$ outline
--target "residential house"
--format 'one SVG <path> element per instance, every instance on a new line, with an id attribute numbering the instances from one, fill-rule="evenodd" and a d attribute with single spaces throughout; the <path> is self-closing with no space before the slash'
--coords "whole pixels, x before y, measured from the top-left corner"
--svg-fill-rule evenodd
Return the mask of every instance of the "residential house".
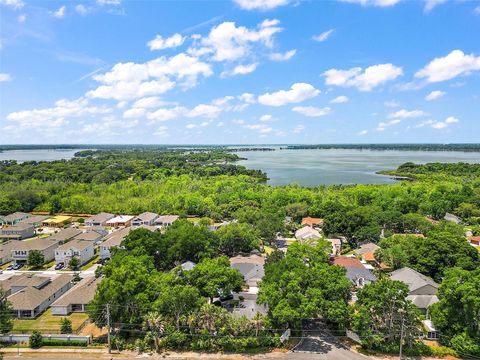
<path id="1" fill-rule="evenodd" d="M 301 224 L 302 226 L 305 225 L 312 227 L 320 227 L 323 225 L 324 221 L 322 218 L 306 217 L 304 218 L 302 218 Z"/>
<path id="2" fill-rule="evenodd" d="M 155 221 L 155 225 L 160 226 L 167 227 L 171 225 L 177 220 L 179 219 L 179 216 L 177 215 L 160 215 Z"/>
<path id="3" fill-rule="evenodd" d="M 132 223 L 132 227 L 137 227 L 142 225 L 146 225 L 151 226 L 155 224 L 155 220 L 158 218 L 158 214 L 150 212 L 144 212 L 133 218 Z"/>
<path id="4" fill-rule="evenodd" d="M 58 216 L 54 216 L 47 219 L 42 222 L 42 226 L 56 228 L 63 228 L 67 223 L 71 222 L 72 218 L 70 216 L 62 215 L 56 215 Z"/>
<path id="5" fill-rule="evenodd" d="M 82 230 L 75 228 L 69 227 L 71 228 L 62 229 L 56 233 L 52 234 L 48 238 L 56 241 L 60 243 L 61 244 L 69 241 L 73 239 L 82 233 Z"/>
<path id="6" fill-rule="evenodd" d="M 340 239 L 326 239 L 326 241 L 330 243 L 332 248 L 332 250 L 331 255 L 335 256 L 340 254 L 342 246 L 342 240 Z"/>
<path id="7" fill-rule="evenodd" d="M 97 278 L 93 277 L 87 277 L 81 281 L 63 295 L 51 305 L 52 313 L 54 315 L 61 315 L 66 316 L 73 312 L 86 312 L 89 303 L 93 300 L 98 285 L 102 280 L 101 276 Z"/>
<path id="8" fill-rule="evenodd" d="M 421 321 L 425 331 L 425 336 L 427 340 L 439 340 L 440 336 L 440 335 L 439 331 L 435 328 L 431 320 L 423 320 Z"/>
<path id="9" fill-rule="evenodd" d="M 445 220 L 453 222 L 457 224 L 460 224 L 462 221 L 462 219 L 458 217 L 453 214 L 447 212 L 444 217 Z"/>
<path id="10" fill-rule="evenodd" d="M 109 226 L 115 228 L 122 227 L 126 227 L 131 225 L 131 221 L 133 220 L 133 216 L 127 215 L 118 215 L 106 221 L 106 226 Z"/>
<path id="11" fill-rule="evenodd" d="M 248 287 L 248 289 L 237 294 L 234 294 L 234 299 L 239 300 L 241 296 L 243 299 L 240 306 L 232 309 L 233 313 L 237 317 L 245 316 L 249 319 L 254 318 L 257 313 L 263 314 L 263 315 L 267 314 L 268 309 L 266 304 L 257 304 L 258 290 L 258 284 L 265 274 L 264 270 L 265 258 L 259 255 L 252 255 L 248 256 L 238 256 L 230 258 L 231 267 L 237 269 L 242 275 Z"/>
<path id="12" fill-rule="evenodd" d="M 21 212 L 17 212 L 4 216 L 0 216 L 0 224 L 5 225 L 15 225 L 21 221 L 31 216 L 30 214 Z"/>
<path id="13" fill-rule="evenodd" d="M 338 256 L 333 258 L 333 265 L 341 266 L 346 269 L 346 275 L 352 282 L 356 288 L 361 288 L 365 285 L 376 281 L 376 276 L 368 269 L 357 259 L 353 257 L 343 256 Z"/>
<path id="14" fill-rule="evenodd" d="M 188 271 L 193 270 L 193 268 L 197 265 L 193 262 L 191 261 L 187 261 L 181 264 L 181 266 L 183 271 Z"/>
<path id="15" fill-rule="evenodd" d="M 105 239 L 100 245 L 100 258 L 103 260 L 111 258 L 111 248 L 119 247 L 124 238 L 127 236 L 130 231 L 130 228 L 124 228 L 119 230 L 115 231 L 108 235 Z"/>
<path id="16" fill-rule="evenodd" d="M 31 274 L 14 275 L 6 280 L 0 282 L 0 286 L 9 294 L 7 299 L 11 304 L 14 316 L 21 319 L 31 319 L 35 318 L 42 313 L 56 300 L 70 289 L 72 277 L 66 274 L 58 275 L 54 277 L 48 277 Z"/>
<path id="17" fill-rule="evenodd" d="M 407 299 L 411 300 L 421 311 L 422 313 L 426 314 L 429 306 L 439 301 L 437 295 L 439 285 L 430 278 L 408 267 L 405 267 L 394 271 L 390 275 L 391 279 L 403 282 L 409 287 L 409 294 Z"/>
<path id="18" fill-rule="evenodd" d="M 376 266 L 376 260 L 374 255 L 376 251 L 381 248 L 379 246 L 373 243 L 369 242 L 369 243 L 362 244 L 358 249 L 354 250 L 354 252 L 357 258 L 362 259 L 360 260 L 370 263 L 374 263 Z"/>
<path id="19" fill-rule="evenodd" d="M 15 249 L 16 245 L 17 245 L 17 241 L 13 240 L 14 241 L 6 241 L 0 244 L 0 265 L 2 265 L 11 261 L 12 261 L 12 250 Z"/>
<path id="20" fill-rule="evenodd" d="M 93 243 L 93 244 L 100 243 L 104 237 L 104 232 L 101 233 L 96 231 L 91 230 L 87 230 L 89 231 L 83 232 L 74 237 L 74 240 L 78 240 L 89 241 Z"/>
<path id="21" fill-rule="evenodd" d="M 105 226 L 107 221 L 108 221 L 114 218 L 116 216 L 113 214 L 108 213 L 104 212 L 99 213 L 88 218 L 84 221 L 85 226 L 90 226 L 88 227 L 97 226 Z"/>
<path id="22" fill-rule="evenodd" d="M 84 264 L 90 260 L 94 255 L 94 243 L 91 241 L 75 239 L 63 244 L 59 246 L 55 251 L 55 261 L 57 264 L 62 263 L 67 266 L 73 257 L 78 258 L 80 266 Z"/>
<path id="23" fill-rule="evenodd" d="M 295 234 L 295 238 L 300 241 L 311 240 L 317 240 L 321 238 L 319 231 L 309 226 L 304 226 L 296 231 Z"/>
<path id="24" fill-rule="evenodd" d="M 36 228 L 37 228 L 43 225 L 41 224 L 50 217 L 49 216 L 39 215 L 32 215 L 20 221 L 18 224 L 28 224 L 32 225 Z"/>
<path id="25" fill-rule="evenodd" d="M 480 246 L 480 236 L 472 236 L 468 238 L 468 243 L 469 241 L 470 245 L 475 246 Z"/>
<path id="26" fill-rule="evenodd" d="M 40 252 L 44 257 L 44 261 L 48 262 L 54 259 L 55 255 L 55 250 L 59 245 L 59 241 L 58 241 L 50 237 L 46 238 L 37 238 L 27 241 L 17 241 L 15 246 L 12 251 L 12 259 L 15 263 L 20 262 L 25 262 L 28 260 L 28 256 L 30 252 L 35 250 Z"/>
<path id="27" fill-rule="evenodd" d="M 15 225 L 10 226 L 0 229 L 0 240 L 21 240 L 35 236 L 35 230 L 33 225 L 28 224 L 19 222 Z"/>

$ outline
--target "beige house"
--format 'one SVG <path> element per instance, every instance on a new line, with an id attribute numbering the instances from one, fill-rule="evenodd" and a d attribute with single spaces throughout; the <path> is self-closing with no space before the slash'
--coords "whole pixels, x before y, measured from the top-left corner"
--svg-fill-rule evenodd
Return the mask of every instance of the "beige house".
<path id="1" fill-rule="evenodd" d="M 101 282 L 102 278 L 89 277 L 84 279 L 57 300 L 51 305 L 52 313 L 54 315 L 61 315 L 65 316 L 73 312 L 86 312 L 87 305 L 93 300 L 98 284 Z"/>
<path id="2" fill-rule="evenodd" d="M 14 316 L 21 319 L 31 319 L 35 318 L 42 313 L 57 299 L 64 294 L 70 289 L 72 277 L 66 274 L 58 275 L 54 277 L 49 277 L 30 274 L 14 275 L 6 280 L 0 282 L 0 286 L 9 294 L 7 300 L 11 303 Z"/>
<path id="3" fill-rule="evenodd" d="M 21 240 L 35 236 L 35 230 L 34 226 L 29 224 L 23 223 L 18 223 L 18 224 L 10 226 L 0 229 L 0 240 Z"/>
<path id="4" fill-rule="evenodd" d="M 59 246 L 59 242 L 54 239 L 48 238 L 38 238 L 28 241 L 17 241 L 15 246 L 12 251 L 12 260 L 16 262 L 25 262 L 28 260 L 28 256 L 30 252 L 35 250 L 39 251 L 44 257 L 44 261 L 48 262 L 54 259 L 55 255 L 55 249 Z"/>
<path id="5" fill-rule="evenodd" d="M 89 227 L 96 226 L 105 226 L 107 221 L 115 217 L 115 215 L 113 214 L 108 213 L 104 212 L 100 212 L 102 213 L 97 214 L 86 219 L 85 220 L 84 224 Z"/>
<path id="6" fill-rule="evenodd" d="M 133 227 L 137 227 L 143 225 L 147 225 L 149 226 L 154 225 L 156 219 L 159 217 L 158 214 L 150 212 L 144 212 L 144 213 L 137 215 L 139 216 L 134 217 L 132 221 L 132 225 Z"/>
<path id="7" fill-rule="evenodd" d="M 0 265 L 7 263 L 11 261 L 12 261 L 12 251 L 16 246 L 18 241 L 12 240 L 4 242 L 0 245 Z"/>

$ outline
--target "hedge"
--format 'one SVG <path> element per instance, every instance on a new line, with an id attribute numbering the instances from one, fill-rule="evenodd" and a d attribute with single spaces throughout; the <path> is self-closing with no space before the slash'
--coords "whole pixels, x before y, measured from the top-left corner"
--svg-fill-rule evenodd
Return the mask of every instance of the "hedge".
<path id="1" fill-rule="evenodd" d="M 84 347 L 88 346 L 88 341 L 86 340 L 71 340 L 51 339 L 45 339 L 45 337 L 42 341 L 42 346 L 73 346 Z"/>

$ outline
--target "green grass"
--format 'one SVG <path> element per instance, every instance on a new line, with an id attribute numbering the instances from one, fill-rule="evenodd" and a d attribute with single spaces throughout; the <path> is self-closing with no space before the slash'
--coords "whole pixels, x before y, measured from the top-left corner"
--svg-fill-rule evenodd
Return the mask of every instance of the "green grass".
<path id="1" fill-rule="evenodd" d="M 80 270 L 86 270 L 93 266 L 99 259 L 99 254 L 98 254 L 93 257 L 93 258 L 83 265 L 81 266 Z"/>
<path id="2" fill-rule="evenodd" d="M 72 329 L 74 333 L 88 318 L 88 315 L 84 313 L 73 313 L 68 316 L 63 316 L 53 315 L 50 308 L 41 315 L 35 319 L 31 320 L 19 319 L 15 319 L 13 322 L 13 333 L 18 332 L 30 332 L 34 330 L 38 330 L 42 332 L 49 332 L 47 331 L 60 332 L 60 323 L 61 319 L 65 317 L 72 321 Z"/>

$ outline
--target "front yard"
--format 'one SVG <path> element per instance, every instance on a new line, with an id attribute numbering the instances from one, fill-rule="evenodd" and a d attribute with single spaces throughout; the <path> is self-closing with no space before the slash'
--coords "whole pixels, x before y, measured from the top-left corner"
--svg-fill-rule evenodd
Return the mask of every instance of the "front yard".
<path id="1" fill-rule="evenodd" d="M 30 320 L 23 320 L 15 319 L 13 322 L 13 326 L 12 333 L 29 333 L 33 331 L 33 330 L 37 330 L 43 333 L 47 333 L 49 332 L 56 333 L 60 333 L 60 321 L 64 316 L 52 315 L 51 309 L 49 309 L 36 319 Z M 88 315 L 84 313 L 73 313 L 65 317 L 72 321 L 72 329 L 74 334 L 80 326 L 88 319 Z"/>

